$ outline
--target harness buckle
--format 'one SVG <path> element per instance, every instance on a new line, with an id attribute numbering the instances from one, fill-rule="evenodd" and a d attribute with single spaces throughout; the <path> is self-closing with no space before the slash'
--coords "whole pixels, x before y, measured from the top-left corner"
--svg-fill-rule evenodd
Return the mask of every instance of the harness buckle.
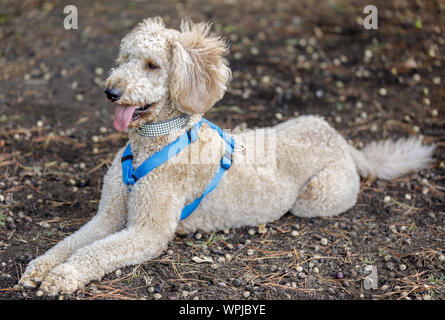
<path id="1" fill-rule="evenodd" d="M 133 156 L 132 154 L 128 154 L 130 155 L 123 156 L 121 160 L 121 162 L 124 162 L 128 160 L 133 160 Z"/>
<path id="2" fill-rule="evenodd" d="M 232 153 L 226 150 L 221 160 L 221 167 L 226 170 L 227 170 L 231 167 L 232 163 Z"/>

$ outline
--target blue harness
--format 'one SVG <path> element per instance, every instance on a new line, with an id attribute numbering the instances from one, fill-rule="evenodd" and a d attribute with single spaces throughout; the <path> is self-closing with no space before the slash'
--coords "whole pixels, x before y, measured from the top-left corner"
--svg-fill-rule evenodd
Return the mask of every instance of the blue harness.
<path id="1" fill-rule="evenodd" d="M 146 160 L 134 171 L 132 161 L 133 157 L 130 144 L 128 144 L 123 154 L 122 161 L 123 180 L 125 184 L 129 186 L 129 190 L 131 193 L 131 186 L 154 169 L 166 162 L 186 148 L 189 144 L 195 142 L 198 137 L 198 133 L 201 127 L 204 122 L 208 124 L 210 128 L 216 130 L 226 143 L 225 151 L 220 163 L 220 167 L 201 196 L 183 208 L 180 219 L 182 220 L 188 217 L 199 205 L 204 197 L 214 189 L 218 185 L 224 174 L 230 167 L 232 163 L 232 154 L 235 146 L 235 142 L 234 138 L 225 134 L 218 126 L 203 118 L 203 119 L 194 125 L 181 136 L 164 148 L 154 154 Z"/>

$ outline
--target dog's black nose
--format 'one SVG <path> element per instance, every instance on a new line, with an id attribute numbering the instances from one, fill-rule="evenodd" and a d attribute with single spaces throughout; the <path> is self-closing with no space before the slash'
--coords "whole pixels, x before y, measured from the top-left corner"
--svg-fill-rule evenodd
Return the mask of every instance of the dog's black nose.
<path id="1" fill-rule="evenodd" d="M 105 91 L 106 94 L 108 98 L 109 99 L 114 102 L 115 101 L 117 101 L 122 95 L 122 90 L 119 88 L 118 87 L 112 88 L 107 87 Z"/>

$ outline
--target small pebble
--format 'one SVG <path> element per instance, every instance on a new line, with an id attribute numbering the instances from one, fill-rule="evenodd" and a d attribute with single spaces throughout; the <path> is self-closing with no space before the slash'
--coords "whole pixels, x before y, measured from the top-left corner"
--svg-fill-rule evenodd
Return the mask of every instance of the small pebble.
<path id="1" fill-rule="evenodd" d="M 259 49 L 255 47 L 252 47 L 250 50 L 251 54 L 254 55 L 258 55 L 259 53 Z"/>
<path id="2" fill-rule="evenodd" d="M 343 280 L 342 283 L 343 287 L 347 287 L 346 288 L 350 286 L 348 285 L 350 285 L 348 280 Z"/>
<path id="3" fill-rule="evenodd" d="M 389 288 L 389 286 L 385 284 L 386 285 L 382 285 L 380 289 L 383 291 L 387 291 Z"/>
<path id="4" fill-rule="evenodd" d="M 380 88 L 379 90 L 379 94 L 382 96 L 386 96 L 387 94 L 387 89 L 385 88 Z"/>
<path id="5" fill-rule="evenodd" d="M 245 291 L 243 294 L 244 299 L 245 298 L 248 298 L 250 296 L 250 292 L 249 291 Z"/>
<path id="6" fill-rule="evenodd" d="M 445 260 L 445 255 L 439 255 L 439 261 L 444 262 Z"/>
<path id="7" fill-rule="evenodd" d="M 215 270 L 219 267 L 218 266 L 217 264 L 211 264 L 210 268 L 211 266 L 211 269 Z"/>
<path id="8" fill-rule="evenodd" d="M 372 273 L 373 267 L 372 265 L 366 265 L 364 269 L 364 272 L 367 274 L 369 274 L 371 271 Z"/>
<path id="9" fill-rule="evenodd" d="M 298 237 L 299 233 L 297 230 L 293 230 L 291 233 L 291 236 L 294 237 Z"/>
<path id="10" fill-rule="evenodd" d="M 41 227 L 46 229 L 51 227 L 50 226 L 47 222 L 41 222 L 39 223 L 38 223 Z"/>
<path id="11" fill-rule="evenodd" d="M 410 200 L 412 199 L 412 196 L 409 194 L 405 194 L 405 199 Z"/>
<path id="12" fill-rule="evenodd" d="M 368 290 L 374 287 L 374 280 L 372 278 L 368 277 L 366 277 L 363 282 L 365 290 Z"/>
<path id="13" fill-rule="evenodd" d="M 303 267 L 302 266 L 298 266 L 296 269 L 297 272 L 302 272 L 303 271 Z"/>
<path id="14" fill-rule="evenodd" d="M 405 271 L 407 268 L 408 267 L 404 264 L 400 264 L 402 265 L 399 265 L 399 270 L 401 271 Z"/>
<path id="15" fill-rule="evenodd" d="M 96 67 L 98 68 L 95 68 L 95 74 L 98 75 L 102 75 L 104 73 L 104 69 L 100 67 Z"/>
<path id="16" fill-rule="evenodd" d="M 198 233 L 195 234 L 195 239 L 200 240 L 202 238 L 202 234 L 198 232 Z"/>
<path id="17" fill-rule="evenodd" d="M 247 252 L 248 257 L 249 256 L 252 256 L 254 254 L 254 250 L 253 249 L 249 249 Z"/>
<path id="18" fill-rule="evenodd" d="M 256 232 L 255 229 L 251 228 L 253 229 L 249 229 L 248 232 L 249 235 L 255 235 Z"/>
<path id="19" fill-rule="evenodd" d="M 260 224 L 258 227 L 258 233 L 261 234 L 265 234 L 267 232 L 267 228 L 265 224 Z"/>
<path id="20" fill-rule="evenodd" d="M 397 230 L 395 225 L 391 225 L 390 224 L 389 229 L 392 233 L 397 233 Z"/>
<path id="21" fill-rule="evenodd" d="M 320 243 L 324 246 L 326 246 L 328 244 L 328 240 L 326 238 L 322 238 L 320 241 Z"/>
<path id="22" fill-rule="evenodd" d="M 319 273 L 319 269 L 316 267 L 315 266 L 312 270 L 313 272 L 318 274 Z"/>
<path id="23" fill-rule="evenodd" d="M 264 76 L 261 81 L 266 84 L 267 84 L 271 82 L 271 78 L 268 76 Z"/>
<path id="24" fill-rule="evenodd" d="M 370 49 L 366 49 L 365 52 L 365 58 L 368 60 L 372 58 L 373 56 L 373 54 L 371 50 Z"/>
<path id="25" fill-rule="evenodd" d="M 391 201 L 391 197 L 389 196 L 385 196 L 384 198 L 384 202 L 387 203 Z"/>
<path id="26" fill-rule="evenodd" d="M 115 271 L 115 273 L 116 277 L 120 277 L 122 275 L 122 271 L 119 269 Z"/>
<path id="27" fill-rule="evenodd" d="M 154 293 L 153 296 L 154 299 L 158 300 L 162 298 L 162 295 L 158 293 Z"/>
<path id="28" fill-rule="evenodd" d="M 43 292 L 39 290 L 36 292 L 36 296 L 39 297 L 41 297 L 43 294 Z"/>

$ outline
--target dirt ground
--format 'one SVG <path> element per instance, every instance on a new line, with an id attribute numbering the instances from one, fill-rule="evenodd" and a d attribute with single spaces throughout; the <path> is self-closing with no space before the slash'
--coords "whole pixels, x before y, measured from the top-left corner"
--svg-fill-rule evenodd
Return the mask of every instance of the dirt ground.
<path id="1" fill-rule="evenodd" d="M 25 1 L 5 0 L 0 6 L 0 299 L 395 299 L 445 299 L 445 153 L 445 1 L 371 1 L 378 9 L 378 30 L 365 30 L 363 8 L 369 1 L 198 0 L 102 1 L 71 1 L 79 10 L 79 30 L 63 29 L 63 1 Z M 126 136 L 114 130 L 112 124 L 114 108 L 105 98 L 103 82 L 117 55 L 120 39 L 142 18 L 161 15 L 169 27 L 177 28 L 181 18 L 190 17 L 197 21 L 212 20 L 215 32 L 227 38 L 231 44 L 230 63 L 234 75 L 228 93 L 205 117 L 224 128 L 270 126 L 302 114 L 316 114 L 324 117 L 357 147 L 375 139 L 423 135 L 425 143 L 436 143 L 434 161 L 428 168 L 392 181 L 364 180 L 356 206 L 336 218 L 303 219 L 287 214 L 279 220 L 263 226 L 177 236 L 161 256 L 140 265 L 123 268 L 71 295 L 52 298 L 39 295 L 37 290 L 23 290 L 15 285 L 28 262 L 85 224 L 96 213 L 103 176 L 115 152 L 125 144 Z M 370 265 L 378 269 L 377 289 L 365 287 Z M 196 263 L 192 257 L 209 257 L 213 263 Z"/>

